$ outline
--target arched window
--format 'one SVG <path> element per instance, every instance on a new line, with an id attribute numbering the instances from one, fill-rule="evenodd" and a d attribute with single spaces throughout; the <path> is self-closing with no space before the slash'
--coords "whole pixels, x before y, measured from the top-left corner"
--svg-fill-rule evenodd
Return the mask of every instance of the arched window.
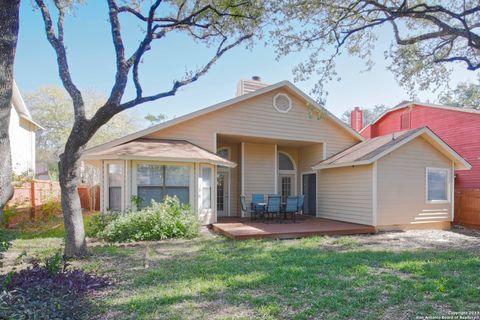
<path id="1" fill-rule="evenodd" d="M 218 149 L 217 154 L 219 156 L 224 159 L 228 160 L 229 158 L 229 149 L 227 148 L 220 148 L 222 149 Z"/>
<path id="2" fill-rule="evenodd" d="M 288 156 L 284 153 L 279 153 L 278 157 L 279 163 L 279 170 L 284 171 L 291 171 L 295 170 L 294 164 L 293 163 L 289 156 Z"/>
<path id="3" fill-rule="evenodd" d="M 294 161 L 287 153 L 279 151 L 278 154 L 278 190 L 280 193 L 283 202 L 285 202 L 287 197 L 292 196 L 296 193 L 296 182 L 297 180 L 296 175 L 296 171 Z"/>

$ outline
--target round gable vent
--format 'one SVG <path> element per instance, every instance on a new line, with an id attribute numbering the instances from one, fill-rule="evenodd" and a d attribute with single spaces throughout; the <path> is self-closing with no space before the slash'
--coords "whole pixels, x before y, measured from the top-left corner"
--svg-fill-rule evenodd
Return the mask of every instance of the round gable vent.
<path id="1" fill-rule="evenodd" d="M 273 105 L 275 109 L 279 112 L 284 113 L 288 112 L 292 107 L 292 102 L 288 95 L 282 93 L 278 93 L 280 94 L 275 95 L 273 101 Z"/>

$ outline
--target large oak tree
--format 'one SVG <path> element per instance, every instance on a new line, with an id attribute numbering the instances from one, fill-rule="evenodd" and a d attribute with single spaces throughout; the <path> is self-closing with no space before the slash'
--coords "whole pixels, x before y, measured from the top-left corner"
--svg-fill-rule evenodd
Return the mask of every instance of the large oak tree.
<path id="1" fill-rule="evenodd" d="M 310 53 L 308 59 L 297 66 L 295 70 L 296 78 L 302 80 L 318 75 L 319 80 L 314 90 L 324 99 L 324 84 L 337 76 L 335 64 L 339 55 L 346 54 L 357 57 L 365 61 L 368 67 L 374 65 L 373 52 L 379 38 L 386 41 L 385 34 L 390 36 L 391 45 L 385 54 L 389 62 L 389 68 L 395 75 L 399 83 L 411 91 L 437 88 L 448 81 L 450 66 L 455 63 L 462 65 L 467 70 L 476 71 L 480 69 L 480 4 L 478 0 L 456 0 L 434 1 L 405 0 L 272 0 L 270 9 L 275 12 L 276 26 L 274 33 L 279 56 L 299 51 Z"/>
<path id="2" fill-rule="evenodd" d="M 128 1 L 106 0 L 107 6 L 106 17 L 109 21 L 116 62 L 116 72 L 113 85 L 107 100 L 91 117 L 87 117 L 83 94 L 78 88 L 71 75 L 68 57 L 64 41 L 65 35 L 64 26 L 72 0 L 53 0 L 50 6 L 43 0 L 34 0 L 42 15 L 47 38 L 53 49 L 57 59 L 59 75 L 62 83 L 72 100 L 74 113 L 74 121 L 63 152 L 60 156 L 59 167 L 63 214 L 66 233 L 65 250 L 65 257 L 82 256 L 86 254 L 87 250 L 79 197 L 77 190 L 79 160 L 86 145 L 96 132 L 118 113 L 142 104 L 174 95 L 180 88 L 196 81 L 202 76 L 229 50 L 249 41 L 259 29 L 263 11 L 261 7 L 262 1 L 246 0 L 182 0 Z M 204 44 L 213 50 L 211 57 L 204 65 L 195 70 L 191 70 L 185 74 L 181 72 L 178 79 L 172 79 L 172 87 L 147 95 L 141 85 L 139 67 L 145 54 L 151 49 L 153 43 L 166 39 L 169 35 L 182 33 L 191 37 L 192 41 Z M 128 16 L 143 24 L 144 32 L 136 48 L 126 48 L 122 34 L 122 16 Z M 124 96 L 130 76 L 136 93 L 132 99 L 128 99 Z M 161 55 L 157 55 L 157 60 L 161 60 Z"/>
<path id="3" fill-rule="evenodd" d="M 13 187 L 11 182 L 12 176 L 11 156 L 9 134 L 9 130 L 13 81 L 13 68 L 17 41 L 19 28 L 19 10 L 20 0 L 0 0 L 0 95 L 0 215 L 3 211 L 3 207 L 13 196 Z"/>

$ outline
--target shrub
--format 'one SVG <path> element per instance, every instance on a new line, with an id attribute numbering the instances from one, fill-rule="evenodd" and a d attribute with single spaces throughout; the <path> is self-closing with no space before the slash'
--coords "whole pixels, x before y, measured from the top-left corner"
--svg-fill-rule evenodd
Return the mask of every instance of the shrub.
<path id="1" fill-rule="evenodd" d="M 105 278 L 93 276 L 80 270 L 61 270 L 55 267 L 44 265 L 35 264 L 31 267 L 17 272 L 12 272 L 0 278 L 3 282 L 3 289 L 0 293 L 0 319 L 76 319 L 86 314 L 90 306 L 86 296 L 88 293 L 108 285 L 109 281 Z M 58 259 L 57 255 L 48 260 L 58 266 Z"/>
<path id="2" fill-rule="evenodd" d="M 135 212 L 131 211 L 120 214 L 115 218 L 110 221 L 98 235 L 102 239 L 113 242 L 143 241 L 152 240 L 160 240 L 170 238 L 191 238 L 197 236 L 199 231 L 199 223 L 197 217 L 192 211 L 189 205 L 182 205 L 176 197 L 166 197 L 164 201 L 160 203 L 152 202 L 151 206 Z"/>
<path id="3" fill-rule="evenodd" d="M 60 214 L 62 209 L 61 206 L 59 199 L 55 198 L 49 198 L 45 200 L 45 201 L 42 205 L 41 209 L 42 217 L 43 219 L 48 220 L 52 218 L 54 216 Z"/>

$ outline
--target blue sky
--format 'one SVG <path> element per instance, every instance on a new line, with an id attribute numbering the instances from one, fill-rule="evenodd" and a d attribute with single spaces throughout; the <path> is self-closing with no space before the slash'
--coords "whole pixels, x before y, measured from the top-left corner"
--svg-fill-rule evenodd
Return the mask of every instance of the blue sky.
<path id="1" fill-rule="evenodd" d="M 222 101 L 234 97 L 238 79 L 247 79 L 254 75 L 261 76 L 265 82 L 273 83 L 285 80 L 293 81 L 292 68 L 299 62 L 306 58 L 306 54 L 294 54 L 276 61 L 273 47 L 264 45 L 261 40 L 253 49 L 237 48 L 225 54 L 209 73 L 197 82 L 182 89 L 175 96 L 137 107 L 131 111 L 143 117 L 147 113 L 157 114 L 162 113 L 170 117 L 179 116 Z M 65 36 L 68 56 L 73 80 L 82 89 L 94 89 L 108 94 L 113 82 L 115 69 L 114 55 L 107 15 L 107 4 L 103 1 L 90 1 L 88 5 L 80 7 L 74 16 L 67 16 Z M 362 72 L 364 65 L 360 60 L 345 56 L 337 60 L 337 69 L 342 81 L 329 83 L 326 88 L 329 92 L 326 107 L 338 117 L 346 110 L 356 106 L 371 107 L 377 104 L 392 106 L 408 98 L 408 94 L 397 84 L 393 76 L 386 68 L 383 52 L 388 48 L 390 41 L 388 32 L 381 32 L 380 42 L 375 52 L 376 65 L 370 72 Z M 54 53 L 46 39 L 40 12 L 33 9 L 30 1 L 22 1 L 20 29 L 15 66 L 15 77 L 22 93 L 36 90 L 43 85 L 60 85 Z M 207 61 L 212 51 L 192 43 L 186 38 L 176 35 L 163 42 L 157 43 L 147 55 L 141 67 L 141 80 L 146 94 L 167 89 L 171 86 L 173 80 L 182 77 L 185 71 L 200 66 Z M 123 29 L 127 47 L 133 48 L 139 35 L 138 25 L 132 21 L 126 20 Z M 475 81 L 476 75 L 459 66 L 454 69 L 451 86 L 461 81 Z M 309 81 L 294 83 L 308 94 L 317 79 L 313 78 Z M 421 100 L 435 101 L 438 94 L 426 92 L 417 94 Z M 129 88 L 126 96 L 133 96 L 134 88 Z"/>

